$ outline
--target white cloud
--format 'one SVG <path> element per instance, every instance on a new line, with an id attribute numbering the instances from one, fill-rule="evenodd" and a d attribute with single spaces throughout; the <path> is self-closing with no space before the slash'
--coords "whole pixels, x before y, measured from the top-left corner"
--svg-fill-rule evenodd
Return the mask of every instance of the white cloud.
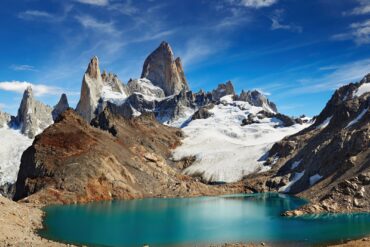
<path id="1" fill-rule="evenodd" d="M 279 1 L 277 0 L 233 0 L 230 2 L 236 3 L 243 6 L 250 8 L 254 8 L 258 9 L 259 8 L 268 7 L 273 5 L 277 3 Z"/>
<path id="2" fill-rule="evenodd" d="M 302 32 L 303 30 L 303 28 L 302 27 L 295 24 L 282 24 L 284 13 L 285 15 L 285 10 L 281 9 L 277 9 L 279 10 L 275 10 L 273 15 L 270 18 L 272 22 L 271 29 L 274 30 L 280 30 L 278 29 L 289 30 L 295 32 Z"/>
<path id="3" fill-rule="evenodd" d="M 368 0 L 357 0 L 357 1 L 359 5 L 350 11 L 347 11 L 342 14 L 344 15 L 360 15 L 369 14 L 370 12 L 370 1 Z"/>
<path id="4" fill-rule="evenodd" d="M 100 32 L 108 33 L 113 34 L 118 34 L 119 32 L 115 27 L 113 22 L 103 22 L 98 20 L 91 16 L 87 15 L 83 15 L 81 16 L 77 16 L 75 17 L 78 21 L 83 27 L 88 29 L 97 30 Z"/>
<path id="5" fill-rule="evenodd" d="M 109 4 L 109 0 L 75 0 L 78 2 L 85 4 L 87 4 L 99 6 L 105 6 Z"/>
<path id="6" fill-rule="evenodd" d="M 128 16 L 132 16 L 137 13 L 138 13 L 139 9 L 132 5 L 132 4 L 131 0 L 127 0 L 126 2 L 122 3 L 117 3 L 111 4 L 108 6 L 108 10 L 114 10 L 119 12 L 123 14 Z"/>
<path id="7" fill-rule="evenodd" d="M 18 14 L 18 17 L 22 19 L 30 20 L 38 18 L 43 19 L 51 19 L 55 16 L 49 13 L 44 11 L 34 10 L 28 10 L 23 12 L 22 12 Z"/>
<path id="8" fill-rule="evenodd" d="M 341 41 L 346 40 L 352 40 L 358 45 L 370 44 L 370 19 L 367 20 L 363 22 L 353 23 L 349 26 L 349 31 L 347 32 L 342 33 L 331 36 L 333 40 Z"/>
<path id="9" fill-rule="evenodd" d="M 17 71 L 35 71 L 37 70 L 33 67 L 35 66 L 27 65 L 14 65 L 14 64 L 10 66 L 11 69 Z"/>
<path id="10" fill-rule="evenodd" d="M 63 91 L 61 88 L 57 87 L 40 84 L 34 84 L 29 82 L 23 81 L 24 82 L 18 81 L 6 81 L 4 82 L 0 82 L 0 90 L 9 91 L 18 93 L 22 94 L 26 89 L 27 87 L 31 86 L 33 90 L 33 92 L 36 96 L 51 95 L 60 95 Z"/>

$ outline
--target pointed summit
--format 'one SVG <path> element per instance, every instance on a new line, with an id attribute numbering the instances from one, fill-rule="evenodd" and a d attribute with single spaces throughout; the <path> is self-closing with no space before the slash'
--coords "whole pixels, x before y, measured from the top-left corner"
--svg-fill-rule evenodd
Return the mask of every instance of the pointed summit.
<path id="1" fill-rule="evenodd" d="M 86 71 L 86 75 L 87 73 L 91 78 L 95 79 L 99 79 L 99 76 L 101 79 L 101 75 L 99 65 L 99 60 L 97 56 L 94 56 L 90 61 L 90 62 Z"/>
<path id="2" fill-rule="evenodd" d="M 80 100 L 77 105 L 76 110 L 88 123 L 95 117 L 95 112 L 97 108 L 99 99 L 100 99 L 102 90 L 104 85 L 103 82 L 102 77 L 100 73 L 99 62 L 98 58 L 95 55 L 91 60 L 85 73 L 83 78 L 81 90 Z"/>
<path id="3" fill-rule="evenodd" d="M 69 108 L 69 105 L 68 100 L 66 94 L 63 93 L 58 103 L 54 107 L 53 111 L 52 112 L 53 119 L 54 121 L 65 111 Z"/>
<path id="4" fill-rule="evenodd" d="M 32 88 L 29 86 L 25 91 L 19 108 L 18 110 L 18 114 L 16 118 L 16 124 L 21 128 L 21 132 L 26 135 L 30 138 L 33 138 L 53 122 L 51 113 L 52 109 L 40 102 L 34 99 Z"/>
<path id="5" fill-rule="evenodd" d="M 163 41 L 157 49 L 148 56 L 144 63 L 141 78 L 145 78 L 151 81 L 154 85 L 159 87 L 163 89 L 166 96 L 180 93 L 183 90 L 189 91 L 188 86 L 183 69 L 180 58 L 178 58 L 175 60 L 173 52 L 170 46 L 167 42 Z"/>

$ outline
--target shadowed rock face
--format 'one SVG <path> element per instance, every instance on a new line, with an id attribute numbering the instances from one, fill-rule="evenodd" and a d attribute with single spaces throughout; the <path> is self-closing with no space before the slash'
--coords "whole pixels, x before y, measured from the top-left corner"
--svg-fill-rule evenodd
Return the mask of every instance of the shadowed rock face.
<path id="1" fill-rule="evenodd" d="M 53 123 L 52 114 L 52 108 L 43 104 L 40 102 L 34 99 L 32 88 L 28 87 L 25 91 L 19 108 L 18 110 L 18 114 L 15 120 L 15 124 L 21 128 L 21 132 L 26 135 L 30 138 L 33 138 L 39 133 L 51 124 Z"/>
<path id="2" fill-rule="evenodd" d="M 68 100 L 66 94 L 62 94 L 60 99 L 58 103 L 54 107 L 53 111 L 52 112 L 52 116 L 54 121 L 65 111 L 69 108 L 69 105 Z"/>
<path id="3" fill-rule="evenodd" d="M 311 200 L 311 204 L 288 214 L 316 213 L 325 211 L 334 212 L 369 211 L 370 207 L 370 111 L 370 92 L 359 95 L 355 95 L 361 85 L 368 83 L 370 76 L 366 76 L 360 83 L 352 84 L 342 87 L 336 91 L 323 110 L 315 119 L 315 123 L 308 128 L 275 144 L 269 152 L 269 156 L 266 162 L 270 164 L 274 158 L 278 160 L 269 172 L 254 178 L 246 179 L 245 182 L 251 186 L 263 191 L 283 191 L 302 196 Z"/>
<path id="4" fill-rule="evenodd" d="M 188 91 L 189 90 L 188 86 L 183 69 L 180 58 L 175 59 L 171 48 L 169 44 L 163 41 L 158 48 L 152 53 L 148 56 L 144 63 L 141 78 L 145 78 L 149 80 L 156 86 L 162 88 L 166 96 L 177 94 L 184 90 Z"/>
<path id="5" fill-rule="evenodd" d="M 181 134 L 180 130 L 159 124 L 152 115 L 143 115 L 137 118 L 129 119 L 124 119 L 115 115 L 106 108 L 98 117 L 92 121 L 98 129 L 91 126 L 72 110 L 65 111 L 57 122 L 44 131 L 41 135 L 37 136 L 32 146 L 26 150 L 23 155 L 16 185 L 15 201 L 28 196 L 28 201 L 46 203 L 68 203 L 118 199 L 127 199 L 148 197 L 207 195 L 225 193 L 227 188 L 218 188 L 207 186 L 179 173 L 171 164 L 169 160 L 171 149 L 180 144 Z"/>
<path id="6" fill-rule="evenodd" d="M 96 111 L 104 84 L 103 83 L 102 77 L 100 73 L 99 62 L 98 57 L 93 57 L 90 62 L 86 71 L 83 78 L 81 90 L 81 94 L 80 99 L 77 105 L 76 110 L 87 122 L 90 122 L 95 116 Z"/>

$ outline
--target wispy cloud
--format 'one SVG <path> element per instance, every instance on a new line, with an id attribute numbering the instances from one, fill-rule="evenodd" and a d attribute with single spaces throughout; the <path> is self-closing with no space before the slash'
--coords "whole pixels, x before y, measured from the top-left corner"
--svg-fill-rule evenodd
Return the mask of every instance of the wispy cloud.
<path id="1" fill-rule="evenodd" d="M 348 15 L 360 15 L 369 14 L 370 12 L 370 1 L 368 0 L 357 0 L 358 4 L 358 6 L 353 9 L 352 10 L 343 12 L 343 15 L 347 16 Z"/>
<path id="2" fill-rule="evenodd" d="M 59 95 L 64 92 L 65 92 L 62 88 L 51 86 L 40 84 L 34 84 L 29 82 L 23 81 L 24 82 L 18 81 L 7 81 L 3 82 L 0 82 L 0 90 L 8 91 L 22 94 L 26 89 L 27 87 L 31 86 L 35 95 L 37 96 L 54 95 Z"/>
<path id="3" fill-rule="evenodd" d="M 277 0 L 229 0 L 229 2 L 240 5 L 245 7 L 258 9 L 261 8 L 265 7 L 269 7 L 277 3 L 279 1 Z"/>
<path id="4" fill-rule="evenodd" d="M 272 22 L 271 29 L 274 30 L 280 30 L 278 29 L 288 30 L 294 32 L 299 32 L 299 33 L 303 31 L 303 29 L 302 27 L 295 24 L 282 24 L 282 22 L 284 18 L 285 10 L 283 9 L 279 9 L 275 10 L 273 15 L 270 18 Z"/>
<path id="5" fill-rule="evenodd" d="M 336 34 L 332 36 L 332 40 L 340 41 L 347 40 L 352 40 L 358 45 L 370 44 L 370 19 L 367 20 L 362 22 L 353 23 L 349 26 L 349 30 L 347 32 Z"/>
<path id="6" fill-rule="evenodd" d="M 39 19 L 53 19 L 55 16 L 52 14 L 44 11 L 36 10 L 29 10 L 22 12 L 18 14 L 18 17 L 22 19 L 28 20 Z"/>
<path id="7" fill-rule="evenodd" d="M 326 74 L 321 77 L 318 77 L 314 79 L 307 79 L 307 83 L 301 85 L 301 86 L 287 90 L 282 94 L 304 94 L 321 92 L 334 90 L 342 86 L 351 82 L 355 82 L 359 80 L 370 72 L 370 59 L 366 59 L 339 65 L 334 66 L 338 67 L 331 72 Z"/>
<path id="8" fill-rule="evenodd" d="M 121 3 L 117 3 L 111 4 L 108 6 L 108 10 L 112 10 L 117 11 L 125 15 L 129 16 L 133 16 L 133 15 L 138 13 L 139 11 L 140 10 L 133 5 L 131 0 L 126 0 L 126 2 Z"/>
<path id="9" fill-rule="evenodd" d="M 77 16 L 75 17 L 76 19 L 84 28 L 89 29 L 96 30 L 103 33 L 117 34 L 120 32 L 115 28 L 114 23 L 115 22 L 106 22 L 100 21 L 89 15 L 80 15 L 82 16 Z"/>
<path id="10" fill-rule="evenodd" d="M 16 65 L 14 64 L 10 66 L 11 69 L 15 71 L 37 71 L 34 66 L 28 65 Z"/>
<path id="11" fill-rule="evenodd" d="M 80 3 L 93 5 L 100 6 L 105 6 L 109 4 L 109 0 L 75 0 L 75 1 Z"/>

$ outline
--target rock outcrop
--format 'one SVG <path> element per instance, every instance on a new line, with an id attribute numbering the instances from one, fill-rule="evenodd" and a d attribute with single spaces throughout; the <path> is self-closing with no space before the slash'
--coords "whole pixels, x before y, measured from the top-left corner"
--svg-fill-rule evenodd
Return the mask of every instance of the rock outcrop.
<path id="1" fill-rule="evenodd" d="M 98 106 L 99 100 L 101 98 L 101 94 L 104 86 L 99 66 L 99 60 L 95 55 L 91 60 L 85 73 L 83 77 L 81 90 L 81 94 L 80 99 L 77 105 L 76 110 L 88 123 L 96 116 L 96 110 Z"/>
<path id="2" fill-rule="evenodd" d="M 212 99 L 216 101 L 218 101 L 223 97 L 227 95 L 235 95 L 235 91 L 233 85 L 231 81 L 228 81 L 228 82 L 220 84 L 219 84 L 217 88 L 212 91 Z"/>
<path id="3" fill-rule="evenodd" d="M 117 199 L 130 199 L 134 198 L 170 196 L 170 197 L 219 194 L 234 191 L 241 191 L 241 188 L 213 187 L 198 182 L 187 176 L 180 174 L 171 164 L 169 160 L 171 149 L 180 144 L 181 134 L 180 130 L 159 124 L 152 115 L 143 115 L 137 118 L 127 119 L 122 118 L 113 113 L 109 109 L 105 109 L 98 117 L 92 121 L 99 129 L 91 126 L 72 110 L 68 110 L 62 114 L 58 121 L 36 138 L 32 146 L 24 152 L 16 185 L 15 201 L 28 197 L 26 200 L 31 202 L 52 203 L 70 203 Z"/>
<path id="4" fill-rule="evenodd" d="M 239 96 L 238 95 L 237 100 L 243 101 L 247 102 L 253 106 L 263 107 L 264 108 L 269 111 L 277 113 L 278 110 L 277 109 L 276 105 L 268 100 L 267 97 L 257 90 L 249 91 L 245 92 L 244 89 Z"/>
<path id="5" fill-rule="evenodd" d="M 369 177 L 370 169 L 370 88 L 368 80 L 370 76 L 366 76 L 360 83 L 352 83 L 337 90 L 319 115 L 315 119 L 315 123 L 306 129 L 275 144 L 269 152 L 266 164 L 274 164 L 268 174 L 261 174 L 260 178 L 246 179 L 246 183 L 262 191 L 277 191 L 295 194 L 310 199 L 311 203 L 296 211 L 287 214 L 294 214 L 328 212 L 340 212 L 369 211 L 370 189 Z M 362 89 L 369 87 L 368 91 Z"/>
<path id="6" fill-rule="evenodd" d="M 65 111 L 69 108 L 69 105 L 68 100 L 66 94 L 63 93 L 59 101 L 54 107 L 53 111 L 52 112 L 52 116 L 54 121 Z"/>
<path id="7" fill-rule="evenodd" d="M 189 90 L 188 86 L 183 69 L 180 58 L 175 58 L 172 50 L 170 46 L 167 42 L 162 42 L 158 48 L 147 57 L 144 63 L 141 78 L 145 78 L 149 80 L 156 86 L 162 88 L 166 96 L 177 94 L 183 90 L 187 91 Z"/>
<path id="8" fill-rule="evenodd" d="M 127 89 L 119 79 L 118 76 L 112 73 L 107 73 L 104 69 L 102 76 L 101 75 L 102 79 L 104 85 L 109 87 L 113 93 L 114 92 L 120 93 L 126 95 L 128 94 L 128 93 Z"/>
<path id="9" fill-rule="evenodd" d="M 11 115 L 4 112 L 1 112 L 0 110 L 0 128 L 4 127 L 9 126 L 9 125 L 11 121 Z"/>
<path id="10" fill-rule="evenodd" d="M 53 123 L 52 114 L 52 108 L 34 99 L 32 88 L 28 87 L 25 91 L 19 108 L 18 110 L 18 114 L 15 120 L 15 125 L 19 126 L 23 134 L 27 135 L 31 139 L 35 137 L 36 135 L 40 133 L 51 124 Z"/>

